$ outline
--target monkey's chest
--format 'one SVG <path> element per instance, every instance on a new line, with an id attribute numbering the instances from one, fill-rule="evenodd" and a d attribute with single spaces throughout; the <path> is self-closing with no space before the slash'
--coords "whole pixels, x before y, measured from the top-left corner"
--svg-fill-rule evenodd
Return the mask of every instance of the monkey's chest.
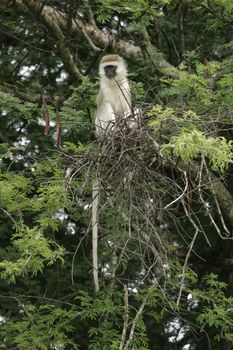
<path id="1" fill-rule="evenodd" d="M 113 111 L 116 116 L 122 116 L 130 112 L 131 99 L 128 90 L 122 87 L 121 89 L 117 87 L 117 88 L 110 89 L 107 91 L 105 91 L 105 100 L 110 103 Z"/>

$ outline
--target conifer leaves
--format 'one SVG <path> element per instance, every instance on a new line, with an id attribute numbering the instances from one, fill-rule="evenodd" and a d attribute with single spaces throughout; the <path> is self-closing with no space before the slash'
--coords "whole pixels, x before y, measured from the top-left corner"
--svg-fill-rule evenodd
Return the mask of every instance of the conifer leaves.
<path id="1" fill-rule="evenodd" d="M 222 337 L 231 342 L 233 341 L 232 323 L 233 313 L 232 305 L 233 301 L 233 297 L 228 297 L 225 295 L 225 291 L 227 288 L 227 284 L 218 280 L 218 276 L 213 273 L 209 274 L 211 275 L 206 276 L 204 280 L 206 288 L 202 290 L 193 290 L 192 292 L 193 296 L 197 297 L 204 306 L 201 313 L 197 316 L 197 320 L 201 327 L 201 332 L 208 327 L 213 327 L 217 329 L 221 335 L 217 335 L 215 339 L 220 340 Z"/>
<path id="2" fill-rule="evenodd" d="M 39 187 L 27 176 L 7 173 L 0 177 L 0 211 L 2 216 L 7 218 L 12 228 L 12 245 L 8 252 L 8 258 L 0 263 L 0 278 L 7 280 L 10 283 L 15 283 L 18 276 L 36 275 L 43 270 L 46 266 L 51 265 L 57 261 L 63 263 L 64 248 L 51 238 L 51 233 L 58 230 L 60 224 L 64 209 L 71 205 L 71 201 L 64 187 L 64 180 L 61 180 L 61 172 L 56 166 L 53 158 L 48 162 L 44 161 L 37 165 L 33 172 L 39 176 L 48 172 L 53 175 L 52 179 L 41 183 Z"/>
<path id="3" fill-rule="evenodd" d="M 227 169 L 233 157 L 232 146 L 232 141 L 227 141 L 225 137 L 221 136 L 218 137 L 206 136 L 204 131 L 198 130 L 198 125 L 201 121 L 201 117 L 191 110 L 180 112 L 170 108 L 163 108 L 160 106 L 155 106 L 148 114 L 153 119 L 149 121 L 149 126 L 154 128 L 156 131 L 161 132 L 169 138 L 169 142 L 167 143 L 161 144 L 161 151 L 165 157 L 174 156 L 179 157 L 186 163 L 198 158 L 198 157 L 203 156 L 209 160 L 211 167 L 214 171 L 221 172 Z"/>
<path id="4" fill-rule="evenodd" d="M 210 162 L 212 169 L 219 172 L 222 172 L 227 169 L 230 160 L 232 159 L 233 155 L 231 148 L 232 148 L 232 141 L 227 142 L 227 141 L 224 137 L 220 137 L 214 138 L 212 137 L 206 138 L 202 132 L 196 129 L 190 130 L 183 129 L 179 135 L 171 138 L 171 142 L 169 146 L 166 145 L 166 149 L 170 146 L 171 153 L 176 156 L 180 157 L 183 161 L 188 162 L 202 155 L 208 158 Z"/>
<path id="5" fill-rule="evenodd" d="M 50 304 L 46 304 L 39 306 L 35 306 L 32 304 L 28 304 L 19 303 L 18 307 L 20 315 L 19 322 L 9 321 L 2 324 L 0 333 L 2 340 L 3 338 L 2 348 L 5 349 L 9 343 L 10 345 L 13 338 L 18 350 L 38 349 L 36 350 L 59 349 L 78 349 L 78 345 L 67 335 L 72 332 L 74 328 L 72 322 L 77 315 L 77 312 L 72 310 L 65 310 Z"/>
<path id="6" fill-rule="evenodd" d="M 60 246 L 54 241 L 45 237 L 42 232 L 38 227 L 31 228 L 22 225 L 17 233 L 13 237 L 13 245 L 15 249 L 15 255 L 12 261 L 6 260 L 0 262 L 0 278 L 8 280 L 9 283 L 15 283 L 17 277 L 22 276 L 24 277 L 30 274 L 33 276 L 37 275 L 37 273 L 42 271 L 45 266 L 53 264 L 55 261 L 60 260 L 60 262 L 63 262 L 64 249 Z"/>

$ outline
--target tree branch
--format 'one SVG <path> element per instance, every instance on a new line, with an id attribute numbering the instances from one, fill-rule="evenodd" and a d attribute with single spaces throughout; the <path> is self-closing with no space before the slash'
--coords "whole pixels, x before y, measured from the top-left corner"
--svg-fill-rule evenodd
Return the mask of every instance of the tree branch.
<path id="1" fill-rule="evenodd" d="M 89 23 L 96 27 L 96 24 L 92 10 L 88 0 L 83 0 L 83 3 L 85 7 L 86 12 L 88 17 Z"/>
<path id="2" fill-rule="evenodd" d="M 34 94 L 34 95 L 22 92 L 19 91 L 13 88 L 9 88 L 0 86 L 0 94 L 5 94 L 17 97 L 21 100 L 27 102 L 36 103 L 40 105 L 42 104 L 42 94 Z M 43 99 L 45 100 L 47 104 L 55 105 L 55 103 L 61 104 L 66 100 L 62 97 L 56 96 L 43 95 Z"/>
<path id="3" fill-rule="evenodd" d="M 69 74 L 71 75 L 72 79 L 79 82 L 82 78 L 82 76 L 76 65 L 75 60 L 68 47 L 65 42 L 65 38 L 55 15 L 56 14 L 55 10 L 51 11 L 52 8 L 47 6 L 42 7 L 41 2 L 37 3 L 33 0 L 22 0 L 23 3 L 29 11 L 33 13 L 37 18 L 49 31 L 49 32 L 56 42 L 59 54 Z M 18 0 L 17 3 L 21 3 Z"/>
<path id="4" fill-rule="evenodd" d="M 142 314 L 147 302 L 147 300 L 144 300 L 138 310 L 132 322 L 132 324 L 128 339 L 123 349 L 123 350 L 127 350 L 128 349 L 131 342 L 132 342 L 136 326 L 139 319 Z"/>
<path id="5" fill-rule="evenodd" d="M 72 34 L 81 34 L 89 37 L 89 43 L 92 42 L 95 46 L 104 50 L 111 45 L 113 50 L 127 58 L 130 58 L 136 61 L 141 60 L 145 60 L 141 48 L 129 42 L 120 39 L 116 40 L 112 34 L 104 32 L 95 25 L 92 20 L 88 22 L 84 22 L 79 19 L 78 25 L 73 19 L 71 30 Z M 24 4 L 28 4 L 27 6 L 49 30 L 56 40 L 62 45 L 64 36 L 61 31 L 66 29 L 67 23 L 65 14 L 57 11 L 50 6 L 46 5 L 42 9 L 32 0 L 15 0 L 13 5 L 23 13 L 27 12 Z M 159 70 L 165 73 L 167 72 L 171 75 L 175 75 L 175 68 L 158 54 L 158 57 L 153 57 L 154 63 Z M 67 53 L 64 55 L 65 48 L 60 47 L 61 53 L 63 54 L 62 58 L 64 62 L 67 62 Z M 71 63 L 68 67 L 72 67 Z M 70 68 L 68 72 L 70 73 Z M 173 70 L 173 73 L 170 71 Z"/>

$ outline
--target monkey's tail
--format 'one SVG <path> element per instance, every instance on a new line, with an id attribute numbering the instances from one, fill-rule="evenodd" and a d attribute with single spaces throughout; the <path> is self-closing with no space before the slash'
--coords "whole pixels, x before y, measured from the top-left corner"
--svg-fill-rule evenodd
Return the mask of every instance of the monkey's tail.
<path id="1" fill-rule="evenodd" d="M 98 227 L 99 217 L 98 210 L 99 212 L 100 191 L 100 183 L 98 179 L 97 178 L 93 181 L 92 190 L 92 249 L 93 269 L 93 276 L 95 291 L 97 294 L 99 291 L 99 286 L 98 267 Z"/>

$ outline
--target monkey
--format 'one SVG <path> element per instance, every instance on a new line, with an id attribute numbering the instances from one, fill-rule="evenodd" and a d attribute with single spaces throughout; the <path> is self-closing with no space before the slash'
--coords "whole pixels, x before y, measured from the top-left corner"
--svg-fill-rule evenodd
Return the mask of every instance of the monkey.
<path id="1" fill-rule="evenodd" d="M 96 136 L 101 137 L 112 129 L 118 118 L 126 118 L 128 123 L 128 117 L 132 117 L 137 119 L 141 116 L 141 112 L 140 108 L 132 108 L 132 103 L 130 86 L 127 77 L 127 69 L 126 64 L 123 58 L 116 54 L 111 55 L 106 55 L 102 57 L 99 67 L 100 85 L 99 93 L 98 93 L 96 101 L 97 105 L 97 110 L 95 120 Z M 96 293 L 99 293 L 98 261 L 98 217 L 100 197 L 101 180 L 97 177 L 93 180 L 92 189 L 92 247 L 93 269 L 93 279 Z M 132 120 L 127 124 L 131 128 L 135 128 L 137 120 Z"/>
<path id="2" fill-rule="evenodd" d="M 125 118 L 126 116 L 131 114 L 131 109 L 132 105 L 130 88 L 127 77 L 127 69 L 125 61 L 121 56 L 115 54 L 113 55 L 106 55 L 102 57 L 99 67 L 100 85 L 99 93 L 98 93 L 96 101 L 97 105 L 97 110 L 95 120 L 96 136 L 100 137 L 113 128 L 117 118 Z M 92 189 L 92 248 L 93 270 L 93 278 L 96 294 L 99 290 L 98 263 L 98 216 L 100 197 L 100 179 L 97 178 L 93 180 Z"/>
<path id="3" fill-rule="evenodd" d="M 97 103 L 97 110 L 95 119 L 96 135 L 100 136 L 113 128 L 114 124 L 118 118 L 125 118 L 131 114 L 132 110 L 132 106 L 131 93 L 129 83 L 127 77 L 127 69 L 125 61 L 122 57 L 116 54 L 111 55 L 106 55 L 102 57 L 99 67 L 100 85 L 99 93 L 98 93 L 96 101 Z"/>

